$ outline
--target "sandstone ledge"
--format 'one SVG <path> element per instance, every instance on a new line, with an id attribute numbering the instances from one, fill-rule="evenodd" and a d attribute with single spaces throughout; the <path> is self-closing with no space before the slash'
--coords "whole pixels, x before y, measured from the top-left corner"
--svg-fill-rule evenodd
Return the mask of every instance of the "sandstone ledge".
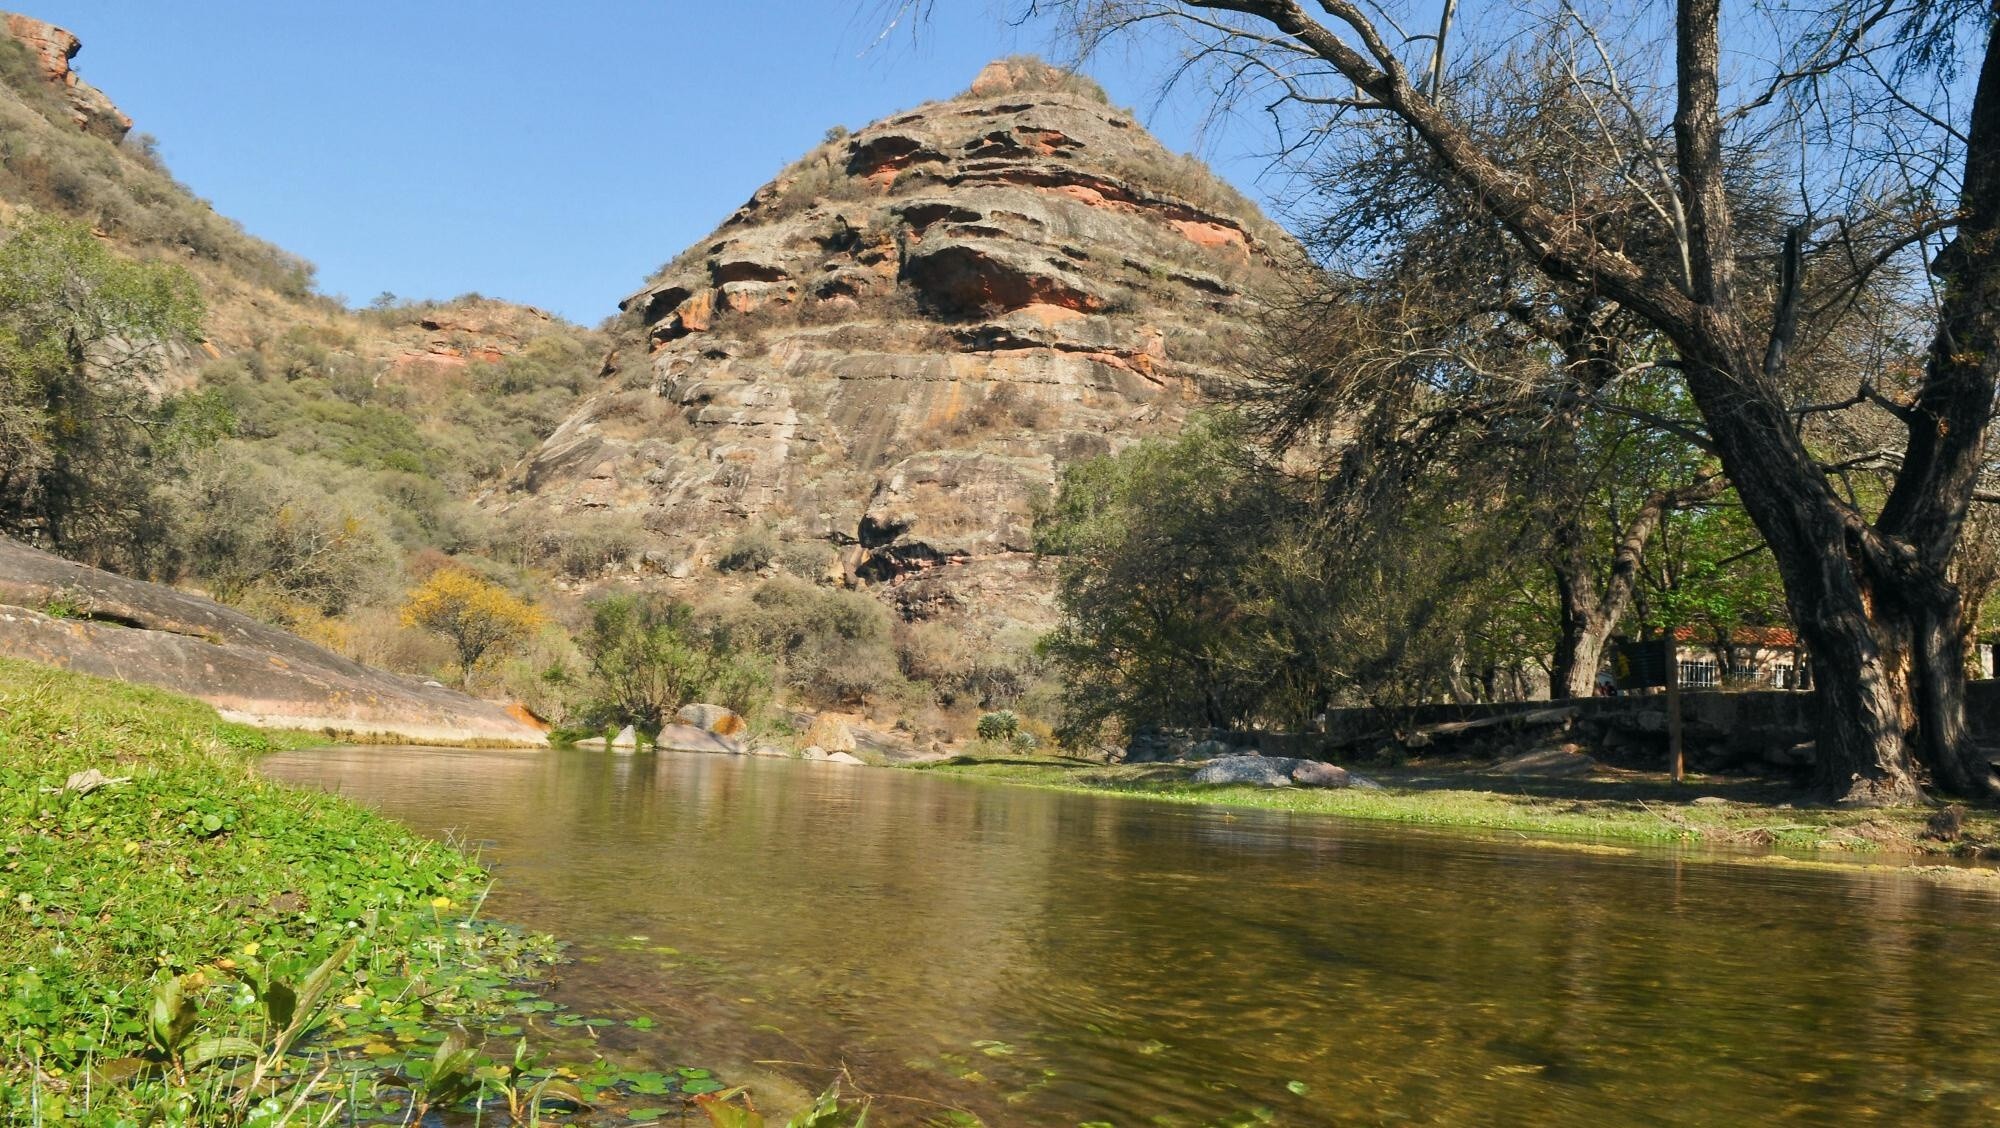
<path id="1" fill-rule="evenodd" d="M 352 661 L 202 597 L 88 568 L 0 537 L 0 654 L 97 676 L 155 686 L 203 700 L 230 720 L 262 727 L 323 732 L 334 738 L 367 742 L 510 747 L 545 747 L 546 735 L 501 707 L 444 687 L 384 672 Z M 58 601 L 82 605 L 88 618 L 58 618 L 37 609 Z"/>

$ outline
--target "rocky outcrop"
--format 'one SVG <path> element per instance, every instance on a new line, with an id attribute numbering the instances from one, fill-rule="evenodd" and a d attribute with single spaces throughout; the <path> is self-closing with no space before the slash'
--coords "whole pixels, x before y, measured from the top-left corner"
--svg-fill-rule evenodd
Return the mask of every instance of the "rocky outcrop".
<path id="1" fill-rule="evenodd" d="M 488 504 L 539 507 L 561 514 L 618 509 L 644 518 L 660 582 L 694 582 L 740 529 L 762 524 L 784 541 L 823 543 L 847 582 L 876 589 L 905 617 L 1047 622 L 1052 575 L 1031 557 L 1032 508 L 1066 465 L 1178 427 L 1190 405 L 1227 380 L 1264 295 L 1295 260 L 1292 245 L 1250 205 L 1196 163 L 1172 154 L 1077 79 L 1035 62 L 990 66 L 968 92 L 833 139 L 760 190 L 719 228 L 622 305 L 634 340 L 622 350 L 623 387 L 589 399 Z"/>
<path id="2" fill-rule="evenodd" d="M 1294 786 L 1331 789 L 1354 788 L 1374 790 L 1381 786 L 1370 780 L 1355 775 L 1336 765 L 1305 759 L 1251 755 L 1240 755 L 1215 758 L 1190 775 L 1190 782 L 1203 785 L 1245 785 L 1269 788 Z"/>
<path id="3" fill-rule="evenodd" d="M 61 90 L 71 109 L 73 119 L 79 128 L 104 137 L 114 143 L 124 140 L 134 123 L 101 91 L 80 79 L 71 66 L 71 61 L 81 49 L 81 42 L 69 31 L 24 15 L 6 13 L 5 26 L 7 34 L 27 47 L 34 55 L 45 80 Z"/>
<path id="4" fill-rule="evenodd" d="M 549 313 L 532 307 L 484 298 L 469 297 L 435 307 L 417 317 L 414 323 L 385 333 L 386 346 L 383 350 L 393 375 L 414 367 L 463 368 L 470 365 L 498 363 L 524 352 L 540 337 L 560 330 L 562 326 Z"/>
<path id="5" fill-rule="evenodd" d="M 428 744 L 534 746 L 547 743 L 542 728 L 502 708 L 429 682 L 400 677 L 356 663 L 205 598 L 95 570 L 0 537 L 0 654 L 111 678 L 157 686 L 211 703 L 228 719 L 266 727 L 321 731 L 351 739 Z"/>

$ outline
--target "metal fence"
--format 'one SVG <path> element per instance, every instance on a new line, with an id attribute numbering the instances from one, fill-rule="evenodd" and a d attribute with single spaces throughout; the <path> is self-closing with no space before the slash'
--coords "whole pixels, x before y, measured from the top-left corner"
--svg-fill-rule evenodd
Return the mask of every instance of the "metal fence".
<path id="1" fill-rule="evenodd" d="M 1798 669 L 1791 665 L 1774 663 L 1763 667 L 1748 665 L 1733 667 L 1729 672 L 1727 680 L 1733 684 L 1746 686 L 1755 685 L 1787 690 L 1805 688 Z M 1679 663 L 1679 682 L 1682 687 L 1696 689 L 1711 689 L 1723 686 L 1725 678 L 1722 667 L 1716 661 L 1681 659 Z"/>

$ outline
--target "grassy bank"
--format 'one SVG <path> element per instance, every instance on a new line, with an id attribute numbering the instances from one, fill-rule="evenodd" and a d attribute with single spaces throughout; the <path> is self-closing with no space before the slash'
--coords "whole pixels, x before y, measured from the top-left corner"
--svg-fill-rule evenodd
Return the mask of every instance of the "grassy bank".
<path id="1" fill-rule="evenodd" d="M 1384 785 L 1381 789 L 1308 790 L 1194 785 L 1187 780 L 1191 768 L 1178 765 L 1110 765 L 1065 759 L 971 756 L 921 766 L 923 771 L 1065 791 L 1119 795 L 1160 801 L 1331 815 L 1387 823 L 1503 832 L 1553 843 L 1690 844 L 1907 856 L 1912 861 L 1978 854 L 2000 840 L 2000 820 L 1992 811 L 1968 811 L 1958 832 L 1940 840 L 1927 834 L 1935 810 L 1927 808 L 1857 810 L 1815 806 L 1783 786 L 1760 781 L 1694 777 L 1680 786 L 1648 773 L 1616 772 L 1577 778 L 1498 776 L 1461 763 L 1359 771 Z"/>
<path id="2" fill-rule="evenodd" d="M 475 921 L 488 878 L 469 857 L 336 796 L 275 786 L 250 772 L 253 757 L 294 741 L 221 722 L 208 706 L 161 692 L 0 659 L 0 1123 L 232 1125 L 402 1122 L 428 1108 L 482 1106 L 486 1122 L 508 1123 L 508 1108 L 558 1113 L 588 1104 L 620 1124 L 680 1110 L 684 1097 L 721 1088 L 701 1069 L 662 1074 L 623 1073 L 600 1060 L 565 1069 L 542 1065 L 521 1037 L 565 1030 L 582 1035 L 603 1021 L 563 1013 L 532 990 L 558 956 L 555 941 Z"/>

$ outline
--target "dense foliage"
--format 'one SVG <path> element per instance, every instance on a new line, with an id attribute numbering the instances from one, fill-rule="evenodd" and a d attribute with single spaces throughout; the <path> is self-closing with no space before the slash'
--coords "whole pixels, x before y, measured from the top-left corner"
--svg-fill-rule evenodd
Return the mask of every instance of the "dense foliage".
<path id="1" fill-rule="evenodd" d="M 197 335 L 203 306 L 189 274 L 175 267 L 120 259 L 82 225 L 46 217 L 28 217 L 0 243 L 0 532 L 41 542 L 76 558 L 143 569 L 158 567 L 166 538 L 159 503 L 159 481 L 181 469 L 192 449 L 211 437 L 219 421 L 205 396 L 162 396 L 148 384 L 171 350 Z"/>
<path id="2" fill-rule="evenodd" d="M 655 729 L 670 722 L 679 707 L 696 702 L 716 704 L 753 716 L 770 697 L 773 673 L 757 655 L 735 649 L 726 629 L 698 622 L 693 606 L 656 595 L 622 594 L 603 598 L 590 606 L 590 620 L 578 640 L 589 669 L 587 719 L 618 724 L 634 723 Z"/>

